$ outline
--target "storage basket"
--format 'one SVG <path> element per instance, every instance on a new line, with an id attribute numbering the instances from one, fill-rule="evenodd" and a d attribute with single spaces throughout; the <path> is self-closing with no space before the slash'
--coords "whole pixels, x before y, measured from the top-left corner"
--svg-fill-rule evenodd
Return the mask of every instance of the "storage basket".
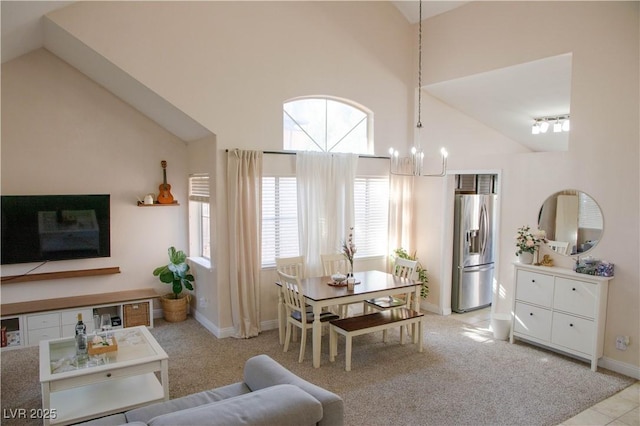
<path id="1" fill-rule="evenodd" d="M 160 298 L 162 304 L 163 314 L 164 319 L 169 322 L 180 322 L 186 320 L 189 307 L 190 295 L 184 295 L 178 299 L 174 299 L 166 295 Z"/>
<path id="2" fill-rule="evenodd" d="M 146 326 L 150 326 L 150 310 L 148 301 L 141 303 L 123 304 L 124 312 L 124 327 L 129 327 L 145 325 Z"/>

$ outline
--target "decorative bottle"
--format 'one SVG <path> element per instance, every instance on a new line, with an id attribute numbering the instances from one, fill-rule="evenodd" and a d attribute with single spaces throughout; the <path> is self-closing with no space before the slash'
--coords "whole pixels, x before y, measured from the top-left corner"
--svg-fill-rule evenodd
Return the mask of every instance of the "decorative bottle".
<path id="1" fill-rule="evenodd" d="M 75 335 L 76 347 L 76 357 L 79 364 L 86 361 L 88 358 L 88 341 L 86 331 L 86 326 L 83 322 L 81 312 L 77 316 L 78 320 L 75 329 L 76 337 Z"/>

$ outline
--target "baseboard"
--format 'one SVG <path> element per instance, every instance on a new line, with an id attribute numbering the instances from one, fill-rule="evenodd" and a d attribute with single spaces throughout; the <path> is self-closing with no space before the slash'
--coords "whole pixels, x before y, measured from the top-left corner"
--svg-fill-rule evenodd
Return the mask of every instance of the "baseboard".
<path id="1" fill-rule="evenodd" d="M 434 313 L 439 315 L 441 314 L 439 306 L 435 304 L 427 302 L 423 300 L 420 303 L 420 307 L 421 311 Z"/>
<path id="2" fill-rule="evenodd" d="M 275 329 L 279 328 L 278 327 L 278 320 L 276 319 L 272 320 L 266 321 L 261 322 L 261 330 L 264 331 Z"/>
<path id="3" fill-rule="evenodd" d="M 194 318 L 197 321 L 217 338 L 221 338 L 221 333 L 219 328 L 202 314 L 195 310 L 192 310 L 192 314 Z"/>
<path id="4" fill-rule="evenodd" d="M 598 366 L 638 380 L 640 380 L 640 367 L 631 364 L 625 363 L 605 357 L 603 357 L 598 361 Z"/>

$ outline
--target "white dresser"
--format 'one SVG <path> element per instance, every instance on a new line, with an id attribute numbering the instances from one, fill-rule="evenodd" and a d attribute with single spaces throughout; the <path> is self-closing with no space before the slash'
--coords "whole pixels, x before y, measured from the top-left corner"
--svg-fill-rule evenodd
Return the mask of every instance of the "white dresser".
<path id="1" fill-rule="evenodd" d="M 541 345 L 591 361 L 591 369 L 596 372 L 598 359 L 603 356 L 603 350 L 608 288 L 609 281 L 613 278 L 580 274 L 566 268 L 537 266 L 515 263 L 513 318 L 510 339 L 511 344 L 517 338 Z"/>

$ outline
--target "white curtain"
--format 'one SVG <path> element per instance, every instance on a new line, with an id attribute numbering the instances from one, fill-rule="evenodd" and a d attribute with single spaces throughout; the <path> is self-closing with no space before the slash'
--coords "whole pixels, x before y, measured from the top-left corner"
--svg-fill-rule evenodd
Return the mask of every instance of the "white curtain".
<path id="1" fill-rule="evenodd" d="M 308 276 L 319 276 L 323 273 L 320 254 L 340 252 L 341 244 L 348 236 L 350 228 L 355 226 L 354 219 L 354 185 L 357 167 L 358 155 L 354 154 L 347 154 L 312 152 L 297 152 L 296 164 L 299 240 L 300 254 L 305 256 Z"/>
<path id="2" fill-rule="evenodd" d="M 229 277 L 232 319 L 235 330 L 234 337 L 245 338 L 257 336 L 260 331 L 260 279 L 261 261 L 260 257 L 262 170 L 262 152 L 234 150 L 229 152 L 227 158 L 227 185 L 229 236 Z"/>
<path id="3" fill-rule="evenodd" d="M 396 248 L 403 248 L 408 251 L 413 250 L 413 232 L 412 228 L 413 208 L 414 176 L 404 176 L 391 174 L 389 181 L 389 249 L 392 253 Z M 411 164 L 407 162 L 400 164 L 400 171 L 406 173 L 411 173 Z M 390 257 L 387 261 L 391 262 Z"/>

